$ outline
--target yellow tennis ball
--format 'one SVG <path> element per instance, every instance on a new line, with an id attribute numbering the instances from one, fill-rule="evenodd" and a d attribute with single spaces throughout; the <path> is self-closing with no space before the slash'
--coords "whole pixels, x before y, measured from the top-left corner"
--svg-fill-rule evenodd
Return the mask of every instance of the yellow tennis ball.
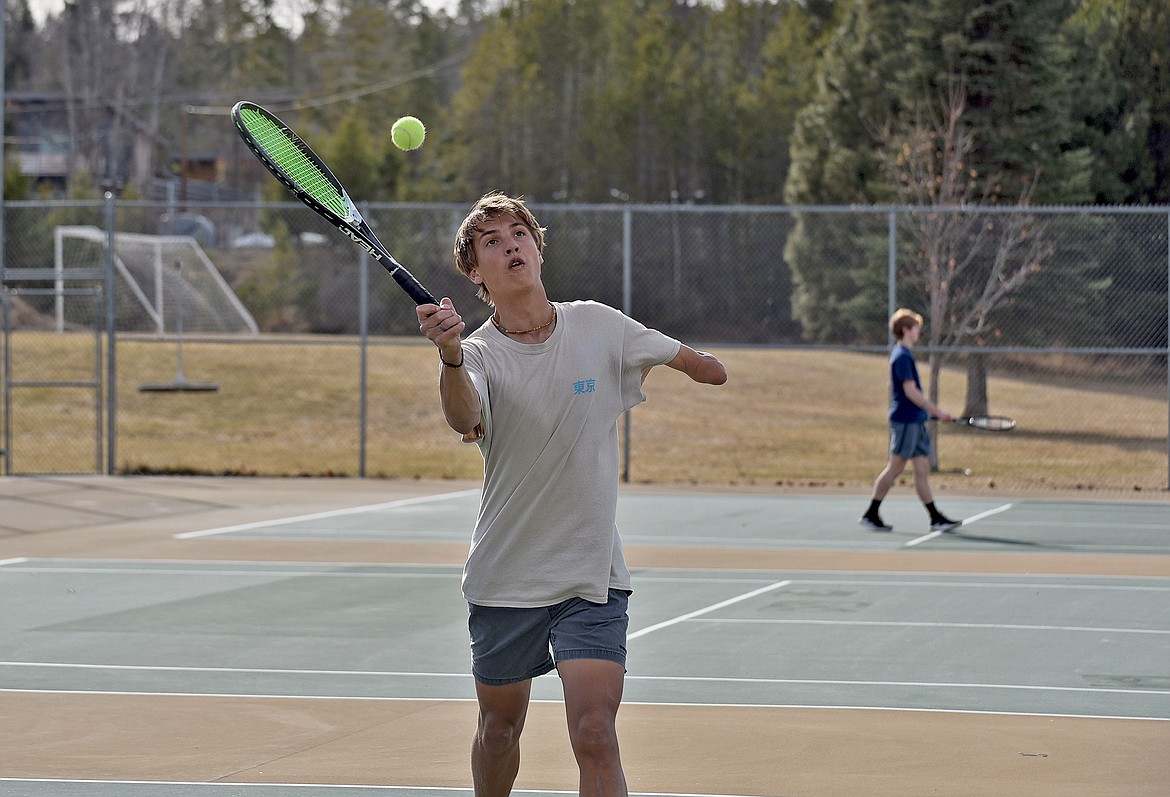
<path id="1" fill-rule="evenodd" d="M 403 150 L 414 150 L 422 145 L 425 137 L 425 127 L 420 120 L 412 116 L 404 116 L 394 123 L 391 130 L 391 137 L 394 145 Z"/>

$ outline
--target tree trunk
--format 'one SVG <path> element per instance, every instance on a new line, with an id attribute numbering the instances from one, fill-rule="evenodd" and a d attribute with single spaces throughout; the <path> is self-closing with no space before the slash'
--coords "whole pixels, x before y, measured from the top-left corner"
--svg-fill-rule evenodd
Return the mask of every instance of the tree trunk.
<path id="1" fill-rule="evenodd" d="M 987 379 L 987 355 L 981 354 L 974 354 L 969 357 L 967 365 L 967 379 L 966 402 L 961 415 L 968 417 L 988 414 L 989 405 Z"/>

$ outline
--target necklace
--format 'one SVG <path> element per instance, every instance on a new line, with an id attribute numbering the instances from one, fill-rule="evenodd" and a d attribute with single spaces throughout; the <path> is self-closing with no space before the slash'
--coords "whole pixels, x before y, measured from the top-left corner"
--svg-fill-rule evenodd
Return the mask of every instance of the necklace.
<path id="1" fill-rule="evenodd" d="M 498 318 L 498 314 L 494 313 L 491 317 L 492 324 L 501 332 L 506 334 L 515 335 L 527 334 L 541 330 L 553 324 L 556 320 L 556 308 L 550 301 L 549 304 L 552 312 L 549 321 L 533 328 L 524 330 L 510 330 L 503 327 Z"/>

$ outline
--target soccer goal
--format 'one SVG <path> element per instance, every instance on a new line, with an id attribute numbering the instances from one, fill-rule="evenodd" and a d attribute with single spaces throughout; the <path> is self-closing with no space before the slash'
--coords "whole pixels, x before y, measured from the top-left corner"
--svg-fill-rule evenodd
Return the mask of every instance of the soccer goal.
<path id="1" fill-rule="evenodd" d="M 181 316 L 182 326 L 187 332 L 259 334 L 253 317 L 194 238 L 190 236 L 166 236 L 132 233 L 115 233 L 113 260 L 126 290 L 116 290 L 116 328 L 121 331 L 154 332 L 161 335 L 178 330 Z M 54 269 L 57 289 L 55 299 L 56 325 L 58 332 L 64 331 L 66 324 L 78 321 L 89 323 L 88 319 L 75 319 L 66 302 L 65 284 L 70 280 L 70 269 L 98 269 L 105 265 L 108 233 L 94 226 L 57 226 L 54 240 Z"/>

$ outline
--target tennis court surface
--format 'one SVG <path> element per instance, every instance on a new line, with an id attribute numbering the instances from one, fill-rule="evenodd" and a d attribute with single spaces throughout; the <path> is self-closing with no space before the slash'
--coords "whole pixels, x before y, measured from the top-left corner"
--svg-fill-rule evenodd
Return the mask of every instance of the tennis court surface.
<path id="1" fill-rule="evenodd" d="M 627 684 L 619 724 L 631 795 L 795 795 L 1165 795 L 1170 793 L 1170 507 L 1164 497 L 1142 501 L 1043 500 L 980 494 L 939 496 L 948 513 L 972 519 L 954 534 L 929 534 L 925 513 L 905 488 L 882 506 L 893 533 L 870 533 L 855 524 L 866 496 L 769 490 L 623 488 L 618 515 L 634 575 Z M 0 480 L 0 793 L 13 796 L 312 797 L 454 797 L 470 794 L 469 745 L 476 714 L 459 577 L 477 505 L 478 486 L 470 483 L 286 479 L 23 477 Z M 539 795 L 576 794 L 576 776 L 554 673 L 536 680 L 516 793 Z"/>

